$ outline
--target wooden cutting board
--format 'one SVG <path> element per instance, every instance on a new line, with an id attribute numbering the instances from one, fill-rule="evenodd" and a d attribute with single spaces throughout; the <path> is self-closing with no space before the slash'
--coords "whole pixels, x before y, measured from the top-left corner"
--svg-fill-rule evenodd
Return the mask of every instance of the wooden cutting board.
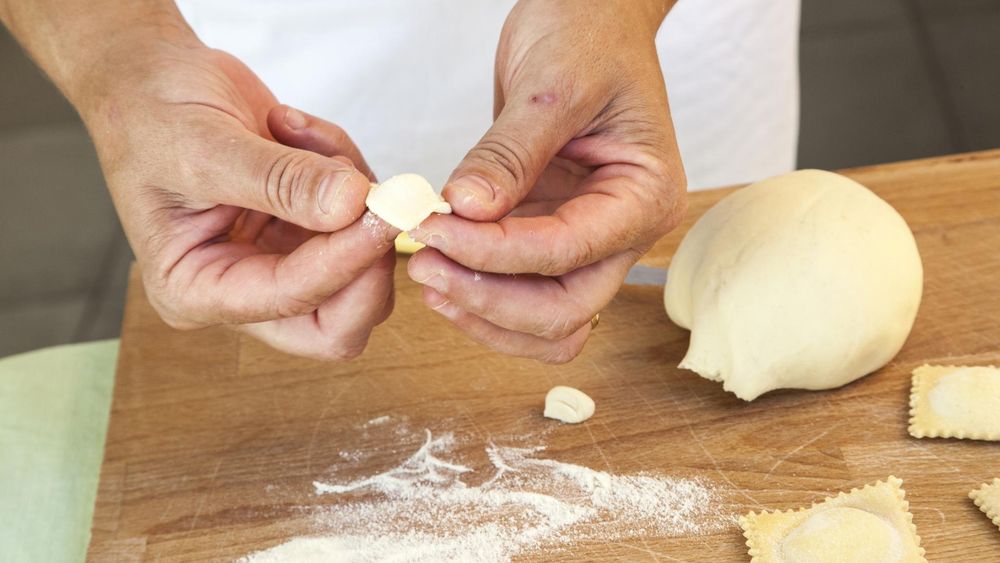
<path id="1" fill-rule="evenodd" d="M 453 432 L 464 438 L 456 454 L 479 471 L 490 467 L 482 448 L 493 436 L 544 435 L 547 457 L 616 473 L 648 472 L 705 478 L 717 490 L 722 514 L 804 506 L 836 492 L 895 475 L 902 478 L 929 561 L 1000 561 L 1000 531 L 966 499 L 969 490 L 1000 474 L 1000 443 L 909 438 L 906 429 L 910 370 L 924 363 L 1000 364 L 1000 150 L 848 170 L 844 172 L 873 189 L 902 213 L 916 234 L 925 269 L 925 294 L 913 333 L 899 356 L 882 370 L 845 387 L 827 392 L 779 391 L 746 404 L 710 382 L 675 367 L 687 348 L 688 334 L 670 323 L 663 310 L 660 288 L 625 286 L 605 312 L 583 355 L 568 365 L 552 366 L 501 356 L 469 341 L 420 303 L 419 288 L 405 277 L 405 263 L 397 265 L 397 307 L 390 321 L 377 329 L 365 354 L 351 363 L 325 364 L 284 355 L 222 328 L 178 333 L 162 323 L 148 304 L 136 271 L 130 282 L 112 412 L 89 552 L 90 561 L 230 560 L 311 531 L 302 507 L 333 504 L 338 500 L 314 495 L 312 483 L 343 460 L 339 452 L 364 450 L 368 461 L 357 473 L 377 473 L 400 462 L 409 451 L 390 436 L 361 439 L 357 426 L 382 415 L 407 420 L 411 427 Z M 590 542 L 556 555 L 558 560 L 747 561 L 741 530 L 731 521 L 712 535 L 676 538 L 643 537 L 608 545 Z M 564 426 L 540 417 L 544 393 L 556 383 L 585 389 L 597 402 L 596 415 L 584 425 Z M 691 193 L 691 211 L 683 225 L 657 245 L 644 262 L 664 266 L 692 222 L 730 190 Z"/>

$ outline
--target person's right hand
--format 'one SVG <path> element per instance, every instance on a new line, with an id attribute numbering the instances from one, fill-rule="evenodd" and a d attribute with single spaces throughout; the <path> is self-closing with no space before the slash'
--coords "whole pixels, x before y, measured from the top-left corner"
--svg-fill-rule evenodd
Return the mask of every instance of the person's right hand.
<path id="1" fill-rule="evenodd" d="M 325 359 L 346 359 L 361 353 L 373 327 L 387 318 L 393 306 L 394 239 L 399 232 L 364 210 L 371 174 L 356 146 L 341 128 L 282 105 L 248 68 L 229 54 L 196 45 L 110 61 L 100 72 L 117 74 L 105 84 L 92 80 L 99 95 L 81 111 L 96 146 L 113 200 L 141 268 L 148 298 L 166 322 L 175 328 L 188 329 L 221 324 L 236 326 L 287 352 Z"/>

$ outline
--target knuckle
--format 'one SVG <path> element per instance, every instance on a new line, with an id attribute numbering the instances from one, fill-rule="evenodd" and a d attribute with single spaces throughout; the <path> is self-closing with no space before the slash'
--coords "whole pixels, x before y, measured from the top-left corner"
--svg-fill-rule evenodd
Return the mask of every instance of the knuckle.
<path id="1" fill-rule="evenodd" d="M 574 346 L 569 346 L 561 343 L 554 347 L 539 358 L 542 362 L 549 364 L 564 364 L 568 363 L 577 357 L 582 349 Z"/>
<path id="2" fill-rule="evenodd" d="M 679 192 L 663 196 L 657 199 L 657 204 L 655 208 L 656 215 L 652 227 L 657 238 L 664 235 L 679 226 L 687 213 L 688 205 L 687 197 L 685 192 Z"/>
<path id="3" fill-rule="evenodd" d="M 463 288 L 456 291 L 451 292 L 448 296 L 460 302 L 466 311 L 481 317 L 488 318 L 494 318 L 502 309 L 498 299 L 489 292 L 470 290 Z M 461 294 L 457 294 L 460 290 Z"/>
<path id="4" fill-rule="evenodd" d="M 687 187 L 686 175 L 683 170 L 669 165 L 665 162 L 659 161 L 652 171 L 655 184 L 660 189 L 655 189 L 651 194 L 650 208 L 655 212 L 658 219 L 657 225 L 662 235 L 678 226 L 685 216 L 688 208 Z"/>
<path id="5" fill-rule="evenodd" d="M 185 298 L 186 292 L 180 291 L 175 284 L 171 284 L 165 275 L 155 274 L 143 277 L 143 283 L 149 302 L 163 322 L 173 329 L 185 331 L 200 328 L 205 325 L 194 321 L 189 313 L 193 311 L 190 305 L 190 299 Z"/>
<path id="6" fill-rule="evenodd" d="M 265 202 L 270 208 L 282 213 L 287 217 L 292 216 L 296 207 L 296 202 L 307 201 L 303 192 L 306 186 L 305 177 L 309 168 L 310 156 L 296 151 L 283 151 L 267 163 L 262 174 L 264 197 Z"/>
<path id="7" fill-rule="evenodd" d="M 677 227 L 684 219 L 687 215 L 689 204 L 686 191 L 684 190 L 677 193 L 672 212 L 667 214 L 666 224 L 665 227 L 667 231 L 670 231 Z"/>
<path id="8" fill-rule="evenodd" d="M 552 319 L 544 322 L 541 328 L 536 335 L 549 340 L 560 340 L 572 334 L 579 327 L 574 327 L 574 323 L 569 317 L 558 315 Z"/>
<path id="9" fill-rule="evenodd" d="M 562 263 L 563 258 L 558 258 L 552 254 L 540 257 L 537 267 L 538 273 L 545 276 L 558 276 L 563 275 L 569 271 L 569 269 L 565 268 Z"/>
<path id="10" fill-rule="evenodd" d="M 183 306 L 171 305 L 171 300 L 167 299 L 162 299 L 160 296 L 151 294 L 149 298 L 149 302 L 166 325 L 175 330 L 188 331 L 203 327 L 203 325 L 192 321 L 183 312 Z"/>
<path id="11" fill-rule="evenodd" d="M 368 339 L 367 334 L 362 340 L 351 342 L 338 339 L 331 342 L 322 352 L 322 359 L 329 361 L 344 362 L 352 360 L 356 358 L 362 354 L 366 347 Z"/>
<path id="12" fill-rule="evenodd" d="M 475 272 L 495 272 L 498 265 L 497 245 L 490 245 L 468 245 L 456 246 L 453 250 L 449 249 L 449 253 L 443 257 L 458 264 L 468 270 Z"/>
<path id="13" fill-rule="evenodd" d="M 522 182 L 532 168 L 532 156 L 526 145 L 514 136 L 500 132 L 492 132 L 485 137 L 470 151 L 469 156 L 486 163 L 497 170 L 510 176 L 517 182 Z"/>
<path id="14" fill-rule="evenodd" d="M 158 307 L 155 304 L 154 306 L 164 323 L 174 330 L 185 331 L 192 330 L 199 327 L 198 325 L 189 321 L 184 319 L 175 312 L 167 309 Z"/>
<path id="15" fill-rule="evenodd" d="M 487 246 L 468 252 L 461 256 L 461 260 L 457 260 L 468 269 L 479 272 L 488 271 L 492 271 L 491 265 L 496 262 L 494 255 L 494 249 Z"/>
<path id="16" fill-rule="evenodd" d="M 553 245 L 545 256 L 541 257 L 538 273 L 548 276 L 562 276 L 588 264 L 594 261 L 594 247 L 586 237 L 573 237 L 558 239 L 562 241 Z"/>
<path id="17" fill-rule="evenodd" d="M 335 124 L 330 123 L 329 128 L 327 132 L 334 146 L 344 150 L 354 145 L 353 141 L 345 130 L 341 127 Z"/>
<path id="18" fill-rule="evenodd" d="M 567 311 L 558 313 L 550 320 L 543 325 L 536 335 L 549 340 L 561 340 L 570 336 L 590 321 L 593 315 L 574 304 L 566 307 Z"/>
<path id="19" fill-rule="evenodd" d="M 567 251 L 561 265 L 565 268 L 564 274 L 594 262 L 597 258 L 596 251 L 593 241 L 588 237 L 584 236 L 573 236 L 569 241 Z"/>
<path id="20" fill-rule="evenodd" d="M 274 308 L 275 315 L 279 318 L 287 318 L 301 316 L 313 312 L 318 308 L 319 304 L 316 300 L 304 297 L 300 297 L 291 295 L 285 295 L 276 300 Z"/>

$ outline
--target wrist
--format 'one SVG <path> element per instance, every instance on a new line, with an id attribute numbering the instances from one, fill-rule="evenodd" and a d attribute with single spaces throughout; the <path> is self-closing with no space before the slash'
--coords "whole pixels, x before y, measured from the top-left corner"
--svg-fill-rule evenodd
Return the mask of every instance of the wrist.
<path id="1" fill-rule="evenodd" d="M 653 41 L 665 17 L 676 2 L 676 0 L 619 0 L 605 4 L 609 9 L 608 17 L 620 23 L 630 35 L 641 37 Z"/>
<path id="2" fill-rule="evenodd" d="M 84 115 L 109 92 L 155 61 L 152 57 L 168 47 L 200 44 L 171 0 L 150 0 L 143 2 L 122 2 L 115 0 L 0 0 L 0 18 L 12 34 L 79 112 Z"/>
<path id="3" fill-rule="evenodd" d="M 574 25 L 588 21 L 599 22 L 604 29 L 617 28 L 629 36 L 653 39 L 664 19 L 677 0 L 519 0 L 516 9 L 529 11 L 537 16 L 553 16 L 564 21 L 574 21 Z"/>
<path id="4" fill-rule="evenodd" d="M 155 24 L 113 33 L 110 37 L 99 39 L 101 46 L 67 66 L 56 83 L 86 122 L 95 114 L 102 112 L 109 100 L 140 90 L 153 74 L 165 66 L 185 59 L 188 52 L 204 46 L 185 25 L 181 27 L 171 24 Z"/>
<path id="5" fill-rule="evenodd" d="M 678 0 L 637 0 L 633 2 L 625 1 L 634 5 L 639 21 L 643 22 L 652 33 L 654 38 L 660 26 L 669 12 Z"/>

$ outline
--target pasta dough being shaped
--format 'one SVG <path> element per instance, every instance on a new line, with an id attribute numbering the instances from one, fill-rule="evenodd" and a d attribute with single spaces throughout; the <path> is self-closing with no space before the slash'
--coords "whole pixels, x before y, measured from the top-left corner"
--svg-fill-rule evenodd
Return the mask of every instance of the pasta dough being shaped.
<path id="1" fill-rule="evenodd" d="M 924 365 L 913 371 L 910 405 L 909 433 L 916 438 L 932 437 L 987 440 L 1000 441 L 1000 369 L 990 366 L 934 366 Z"/>
<path id="2" fill-rule="evenodd" d="M 825 389 L 841 386 L 880 368 L 897 354 L 911 330 L 922 295 L 923 271 L 915 240 L 905 221 L 892 207 L 863 186 L 838 174 L 816 170 L 803 170 L 764 180 L 734 192 L 709 210 L 685 236 L 671 263 L 663 299 L 668 315 L 677 325 L 692 330 L 689 348 L 680 365 L 708 379 L 722 382 L 724 389 L 747 401 L 778 388 Z"/>
<path id="3" fill-rule="evenodd" d="M 827 498 L 809 508 L 795 511 L 751 513 L 740 518 L 752 563 L 833 563 L 845 561 L 856 563 L 902 563 L 925 562 L 923 549 L 906 502 L 901 479 L 891 476 L 885 481 Z"/>
<path id="4" fill-rule="evenodd" d="M 565 423 L 579 423 L 589 419 L 595 412 L 595 403 L 589 396 L 577 389 L 565 386 L 555 386 L 546 395 L 543 415 L 548 418 L 555 419 Z"/>
<path id="5" fill-rule="evenodd" d="M 980 510 L 1000 529 L 1000 478 L 994 478 L 992 483 L 987 483 L 969 493 L 969 496 Z"/>
<path id="6" fill-rule="evenodd" d="M 435 192 L 429 182 L 420 175 L 409 173 L 394 176 L 379 184 L 373 183 L 366 199 L 366 205 L 373 213 L 394 227 L 403 231 L 412 230 L 433 213 L 451 214 L 451 207 L 440 195 Z"/>

